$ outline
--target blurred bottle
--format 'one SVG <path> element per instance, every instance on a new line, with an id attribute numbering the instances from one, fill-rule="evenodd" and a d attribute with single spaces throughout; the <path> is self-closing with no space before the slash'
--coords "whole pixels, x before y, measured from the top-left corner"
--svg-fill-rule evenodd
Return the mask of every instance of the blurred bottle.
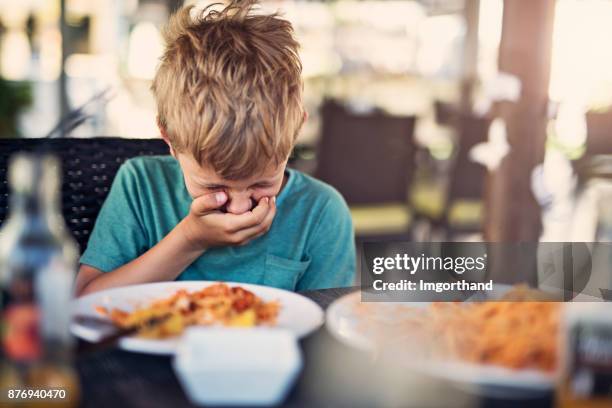
<path id="1" fill-rule="evenodd" d="M 20 154 L 12 158 L 8 176 L 11 193 L 10 215 L 0 230 L 0 253 L 1 359 L 0 390 L 32 388 L 37 389 L 61 388 L 66 390 L 66 398 L 53 406 L 75 406 L 78 401 L 79 387 L 76 373 L 72 366 L 72 355 L 73 341 L 69 331 L 70 311 L 74 277 L 78 260 L 77 245 L 66 230 L 60 210 L 60 165 L 57 159 L 51 156 Z M 29 400 L 27 406 L 44 406 L 49 400 Z M 2 402 L 7 403 L 6 395 L 1 395 Z"/>
<path id="2" fill-rule="evenodd" d="M 607 408 L 612 407 L 612 304 L 605 302 L 580 302 L 566 305 L 564 328 L 563 355 L 563 373 L 557 405 L 561 408 Z"/>

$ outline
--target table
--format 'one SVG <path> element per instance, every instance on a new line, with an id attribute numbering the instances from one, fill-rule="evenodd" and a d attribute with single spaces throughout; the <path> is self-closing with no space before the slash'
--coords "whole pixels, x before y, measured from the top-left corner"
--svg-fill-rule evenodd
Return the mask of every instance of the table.
<path id="1" fill-rule="evenodd" d="M 517 402 L 482 397 L 458 386 L 418 374 L 382 366 L 365 353 L 346 347 L 331 336 L 323 326 L 314 333 L 301 341 L 304 360 L 304 369 L 283 406 L 291 407 L 331 406 L 370 407 L 377 406 L 452 407 L 491 407 L 500 408 L 516 406 Z M 173 372 L 170 357 L 131 353 L 112 348 L 101 349 L 82 343 L 79 347 L 76 364 L 81 380 L 82 406 L 90 408 L 99 407 L 192 407 Z M 337 288 L 302 293 L 325 309 L 334 300 L 358 288 Z M 520 407 L 550 407 L 553 403 L 552 393 L 546 392 L 520 400 Z"/>

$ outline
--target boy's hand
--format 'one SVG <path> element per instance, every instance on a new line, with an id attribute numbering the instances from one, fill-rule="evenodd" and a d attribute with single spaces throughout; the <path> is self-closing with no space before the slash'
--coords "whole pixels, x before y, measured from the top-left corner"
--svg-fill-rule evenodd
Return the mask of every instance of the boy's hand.
<path id="1" fill-rule="evenodd" d="M 183 231 L 191 247 L 195 249 L 206 249 L 214 246 L 243 245 L 267 232 L 270 228 L 276 211 L 275 198 L 263 197 L 252 210 L 239 215 L 224 213 L 218 210 L 228 201 L 225 193 L 219 192 L 204 195 L 197 198 L 192 202 L 189 214 L 181 223 Z"/>

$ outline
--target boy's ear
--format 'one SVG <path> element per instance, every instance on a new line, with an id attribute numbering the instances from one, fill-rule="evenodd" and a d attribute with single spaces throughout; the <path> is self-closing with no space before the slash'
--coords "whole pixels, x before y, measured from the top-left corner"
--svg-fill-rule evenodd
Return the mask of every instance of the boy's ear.
<path id="1" fill-rule="evenodd" d="M 157 118 L 157 125 L 160 132 L 161 138 L 165 141 L 169 148 L 170 152 L 171 155 L 176 158 L 176 155 L 174 150 L 171 144 L 165 127 L 161 122 L 159 116 Z"/>

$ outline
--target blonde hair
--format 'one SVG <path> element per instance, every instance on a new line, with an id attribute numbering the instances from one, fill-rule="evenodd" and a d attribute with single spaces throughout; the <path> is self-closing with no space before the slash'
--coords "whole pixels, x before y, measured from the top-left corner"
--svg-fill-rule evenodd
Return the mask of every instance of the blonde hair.
<path id="1" fill-rule="evenodd" d="M 163 33 L 166 47 L 151 87 L 157 102 L 159 124 L 165 131 L 173 148 L 178 152 L 191 154 L 202 165 L 209 166 L 222 177 L 228 179 L 241 179 L 261 172 L 271 163 L 279 165 L 287 159 L 304 120 L 302 97 L 301 63 L 297 52 L 299 47 L 290 23 L 274 14 L 267 15 L 253 13 L 256 0 L 233 1 L 220 11 L 214 9 L 220 4 L 212 4 L 198 12 L 192 6 L 182 8 L 173 15 Z"/>

